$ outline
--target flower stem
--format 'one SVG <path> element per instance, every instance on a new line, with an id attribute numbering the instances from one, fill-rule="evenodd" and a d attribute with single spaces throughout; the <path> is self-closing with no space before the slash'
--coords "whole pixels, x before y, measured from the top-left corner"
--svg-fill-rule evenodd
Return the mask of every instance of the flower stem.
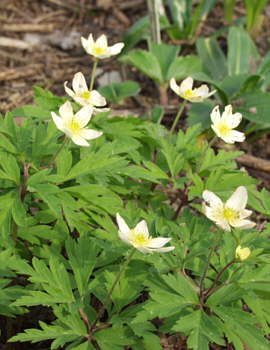
<path id="1" fill-rule="evenodd" d="M 205 267 L 203 273 L 203 274 L 200 281 L 200 297 L 204 296 L 203 295 L 203 287 L 204 281 L 206 277 L 212 255 L 218 243 L 221 238 L 221 234 L 217 234 L 213 244 L 210 250 Z"/>
<path id="2" fill-rule="evenodd" d="M 187 102 L 185 99 L 185 102 L 184 100 L 182 104 L 181 104 L 177 114 L 175 118 L 172 126 L 170 130 L 170 134 L 172 134 L 173 133 L 180 118 L 183 112 Z"/>
<path id="3" fill-rule="evenodd" d="M 90 328 L 90 332 L 92 333 L 97 323 L 102 316 L 105 309 L 109 301 L 112 294 L 112 293 L 117 285 L 122 275 L 129 263 L 136 250 L 136 248 L 133 248 L 130 253 L 127 257 L 126 261 L 124 263 L 117 274 L 113 283 L 106 297 L 102 307 L 100 309 L 97 315 Z"/>
<path id="4" fill-rule="evenodd" d="M 89 91 L 92 91 L 94 84 L 95 77 L 97 65 L 98 63 L 98 59 L 95 59 L 93 63 L 92 72 L 90 82 Z"/>
<path id="5" fill-rule="evenodd" d="M 49 169 L 54 163 L 57 157 L 63 149 L 66 144 L 68 144 L 69 140 L 69 138 L 65 136 L 64 140 L 62 144 L 59 148 L 57 152 L 54 155 L 51 161 L 48 166 Z"/>
<path id="6" fill-rule="evenodd" d="M 204 296 L 205 298 L 211 294 L 214 289 L 214 288 L 217 284 L 219 282 L 220 278 L 225 271 L 232 265 L 235 263 L 235 259 L 232 260 L 224 267 L 220 270 L 211 286 L 212 287 L 210 287 L 205 291 Z"/>

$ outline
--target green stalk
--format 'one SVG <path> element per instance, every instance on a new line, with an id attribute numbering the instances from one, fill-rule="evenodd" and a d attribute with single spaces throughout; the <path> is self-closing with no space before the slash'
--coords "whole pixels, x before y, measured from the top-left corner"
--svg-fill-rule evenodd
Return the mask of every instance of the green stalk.
<path id="1" fill-rule="evenodd" d="M 210 261 L 214 251 L 218 244 L 221 238 L 221 233 L 217 234 L 213 244 L 210 250 L 205 267 L 203 273 L 202 277 L 201 278 L 199 286 L 200 290 L 200 297 L 204 296 L 203 295 L 203 287 L 204 281 L 206 277 L 207 273 L 210 263 Z"/>
<path id="2" fill-rule="evenodd" d="M 219 281 L 222 275 L 229 267 L 235 263 L 235 259 L 234 259 L 228 263 L 225 267 L 223 267 L 217 275 L 213 283 L 210 288 L 208 288 L 204 294 L 204 296 L 205 298 L 210 295 L 211 295 L 212 292 Z"/>
<path id="3" fill-rule="evenodd" d="M 57 152 L 54 155 L 51 161 L 48 166 L 48 168 L 52 166 L 54 163 L 57 157 L 63 149 L 66 144 L 68 144 L 69 140 L 69 139 L 66 135 L 62 144 L 59 148 Z"/>
<path id="4" fill-rule="evenodd" d="M 175 118 L 172 126 L 170 130 L 170 134 L 172 134 L 174 131 L 181 116 L 187 103 L 187 100 L 184 100 L 182 104 L 181 104 L 177 114 Z"/>
<path id="5" fill-rule="evenodd" d="M 149 15 L 150 24 L 151 32 L 151 39 L 153 43 L 159 44 L 161 43 L 160 26 L 159 15 L 158 6 L 158 2 L 155 0 L 147 0 L 148 11 Z"/>
<path id="6" fill-rule="evenodd" d="M 90 80 L 89 91 L 92 91 L 94 84 L 95 77 L 97 65 L 98 65 L 98 59 L 95 59 L 93 63 L 91 78 Z"/>
<path id="7" fill-rule="evenodd" d="M 90 328 L 90 333 L 92 333 L 97 323 L 102 316 L 107 305 L 111 297 L 112 293 L 117 285 L 122 275 L 129 263 L 136 250 L 136 248 L 133 248 L 127 258 L 125 262 L 120 269 L 107 295 L 102 307 L 101 308 L 98 313 Z"/>

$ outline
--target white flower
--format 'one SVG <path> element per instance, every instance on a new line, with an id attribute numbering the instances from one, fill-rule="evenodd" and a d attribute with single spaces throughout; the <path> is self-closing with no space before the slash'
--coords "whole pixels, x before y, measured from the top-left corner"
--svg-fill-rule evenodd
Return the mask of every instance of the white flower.
<path id="1" fill-rule="evenodd" d="M 71 103 L 67 101 L 60 107 L 59 112 L 60 116 L 53 112 L 51 112 L 52 117 L 55 124 L 57 128 L 66 134 L 76 144 L 82 146 L 89 146 L 89 144 L 86 140 L 94 139 L 102 135 L 102 132 L 86 128 L 85 127 L 91 119 L 93 108 L 90 104 L 82 108 L 74 115 Z"/>
<path id="2" fill-rule="evenodd" d="M 127 225 L 123 218 L 117 213 L 116 218 L 119 229 L 118 233 L 121 240 L 130 245 L 134 247 L 143 253 L 148 254 L 146 253 L 161 252 L 167 252 L 172 251 L 175 247 L 172 246 L 168 247 L 162 247 L 172 239 L 170 238 L 166 238 L 162 237 L 156 238 L 152 238 L 149 234 L 147 224 L 144 220 L 138 223 L 134 229 L 130 229 Z"/>
<path id="3" fill-rule="evenodd" d="M 93 112 L 95 113 L 108 111 L 108 109 L 106 108 L 94 108 L 97 107 L 102 107 L 106 105 L 106 101 L 104 97 L 97 91 L 95 90 L 89 91 L 84 75 L 80 72 L 79 72 L 75 74 L 72 82 L 72 86 L 73 90 L 67 87 L 67 80 L 64 84 L 64 87 L 67 94 L 74 99 L 74 101 L 81 105 L 82 106 L 92 105 L 93 107 Z"/>
<path id="4" fill-rule="evenodd" d="M 89 34 L 88 39 L 83 38 L 82 36 L 81 39 L 82 45 L 87 53 L 99 59 L 102 59 L 107 58 L 111 56 L 119 54 L 124 46 L 124 43 L 119 43 L 115 44 L 112 46 L 108 46 L 107 39 L 107 38 L 104 34 L 99 37 L 95 42 L 92 34 Z"/>
<path id="5" fill-rule="evenodd" d="M 204 210 L 205 215 L 211 220 L 215 222 L 218 226 L 227 231 L 231 231 L 231 227 L 243 229 L 248 229 L 253 228 L 256 224 L 252 221 L 245 219 L 251 215 L 252 211 L 245 209 L 247 202 L 248 197 L 246 188 L 243 186 L 239 186 L 227 201 L 223 203 L 220 198 L 210 191 L 206 190 L 202 193 L 203 198 L 206 203 L 203 204 Z"/>
<path id="6" fill-rule="evenodd" d="M 236 248 L 235 254 L 236 258 L 242 261 L 247 259 L 250 255 L 251 254 L 251 250 L 247 247 L 243 248 L 242 249 L 240 245 Z"/>
<path id="7" fill-rule="evenodd" d="M 213 124 L 211 126 L 215 133 L 219 137 L 227 143 L 232 144 L 235 142 L 242 142 L 246 139 L 244 133 L 232 129 L 237 127 L 241 122 L 242 116 L 240 113 L 232 113 L 232 105 L 227 105 L 221 117 L 218 105 L 215 107 L 211 113 L 211 119 Z"/>
<path id="8" fill-rule="evenodd" d="M 197 88 L 192 89 L 193 85 L 193 79 L 190 77 L 188 77 L 181 83 L 179 87 L 173 77 L 170 81 L 170 86 L 173 91 L 182 98 L 191 102 L 201 102 L 205 99 L 212 95 L 217 91 L 215 90 L 209 93 L 209 89 L 208 86 L 204 84 Z"/>

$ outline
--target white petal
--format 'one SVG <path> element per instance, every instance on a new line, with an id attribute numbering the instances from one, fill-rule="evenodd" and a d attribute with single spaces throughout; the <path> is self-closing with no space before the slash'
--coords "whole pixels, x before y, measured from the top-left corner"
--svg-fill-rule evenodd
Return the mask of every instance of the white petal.
<path id="1" fill-rule="evenodd" d="M 240 214 L 240 219 L 244 219 L 248 217 L 252 214 L 252 211 L 250 210 L 245 209 L 241 211 Z"/>
<path id="2" fill-rule="evenodd" d="M 79 72 L 75 74 L 72 83 L 72 87 L 74 91 L 77 94 L 86 91 L 88 91 L 88 89 L 84 75 L 80 72 Z"/>
<path id="3" fill-rule="evenodd" d="M 181 92 L 185 92 L 187 90 L 191 90 L 193 86 L 193 81 L 192 77 L 188 77 L 183 81 L 182 82 L 180 86 L 180 90 Z"/>
<path id="4" fill-rule="evenodd" d="M 94 44 L 94 42 L 93 35 L 90 33 L 87 40 L 89 46 L 93 46 Z"/>
<path id="5" fill-rule="evenodd" d="M 118 232 L 120 239 L 127 243 L 131 245 L 130 240 L 129 241 L 128 237 L 130 230 L 123 218 L 121 217 L 119 213 L 116 214 L 116 219 L 118 226 L 119 229 Z"/>
<path id="6" fill-rule="evenodd" d="M 136 249 L 145 254 L 152 254 L 155 250 L 145 247 L 141 246 L 137 246 L 139 247 L 136 247 Z"/>
<path id="7" fill-rule="evenodd" d="M 75 118 L 76 122 L 78 122 L 81 128 L 82 128 L 87 125 L 91 118 L 93 110 L 93 108 L 91 105 L 87 105 L 82 108 L 75 114 Z"/>
<path id="8" fill-rule="evenodd" d="M 126 235 L 128 235 L 130 231 L 130 229 L 123 218 L 121 217 L 119 213 L 116 214 L 116 220 L 119 228 L 119 232 L 120 231 Z"/>
<path id="9" fill-rule="evenodd" d="M 218 128 L 213 124 L 212 123 L 211 127 L 213 131 L 214 131 L 216 135 L 222 139 L 223 139 L 223 137 L 220 133 Z M 226 142 L 225 139 L 224 141 Z"/>
<path id="10" fill-rule="evenodd" d="M 152 248 L 160 248 L 164 246 L 166 244 L 171 240 L 171 238 L 167 238 L 160 237 L 156 238 L 151 239 L 147 245 L 147 247 Z"/>
<path id="11" fill-rule="evenodd" d="M 210 118 L 211 116 L 211 120 L 214 125 L 218 123 L 219 122 L 220 122 L 221 117 L 220 115 L 219 106 L 215 106 L 211 113 Z"/>
<path id="12" fill-rule="evenodd" d="M 242 119 L 242 114 L 240 113 L 236 113 L 232 114 L 232 107 L 233 106 L 230 105 L 226 106 L 224 111 L 222 115 L 222 119 L 230 128 L 234 128 L 238 126 L 240 123 Z"/>
<path id="13" fill-rule="evenodd" d="M 117 43 L 110 47 L 109 48 L 110 55 L 116 55 L 120 53 L 124 46 L 124 43 Z"/>
<path id="14" fill-rule="evenodd" d="M 227 119 L 229 119 L 232 114 L 232 105 L 228 105 L 226 106 L 225 107 L 224 112 L 222 114 L 222 118 Z"/>
<path id="15" fill-rule="evenodd" d="M 175 249 L 175 247 L 173 246 L 169 246 L 171 247 L 166 247 L 155 249 L 155 253 L 156 252 L 162 253 L 171 251 Z"/>
<path id="16" fill-rule="evenodd" d="M 64 88 L 66 92 L 70 97 L 74 98 L 75 97 L 75 93 L 69 88 L 67 86 L 67 82 L 68 84 L 67 80 L 64 84 Z"/>
<path id="17" fill-rule="evenodd" d="M 207 190 L 205 190 L 204 192 L 203 190 L 202 196 L 205 202 L 206 202 L 211 206 L 209 207 L 213 208 L 217 209 L 223 207 L 223 203 L 219 197 L 212 192 Z"/>
<path id="18" fill-rule="evenodd" d="M 103 34 L 96 40 L 95 44 L 96 46 L 102 48 L 106 48 L 108 46 L 107 41 L 107 37 Z"/>
<path id="19" fill-rule="evenodd" d="M 87 140 L 95 139 L 103 135 L 103 133 L 102 132 L 90 129 L 82 129 L 80 133 L 80 136 Z"/>
<path id="20" fill-rule="evenodd" d="M 243 229 L 250 229 L 256 226 L 256 223 L 249 220 L 242 220 L 238 219 L 240 220 L 236 220 L 232 223 L 230 224 L 234 227 L 240 228 Z"/>
<path id="21" fill-rule="evenodd" d="M 59 109 L 59 113 L 62 118 L 63 118 L 63 122 L 69 121 L 72 117 L 73 119 L 73 111 L 71 103 L 68 101 L 67 100 Z"/>
<path id="22" fill-rule="evenodd" d="M 82 97 L 78 96 L 74 96 L 74 101 L 76 102 L 83 107 L 89 105 L 89 102 L 85 99 Z"/>
<path id="23" fill-rule="evenodd" d="M 83 47 L 87 53 L 91 54 L 89 51 L 89 44 L 88 40 L 83 37 L 81 37 L 81 42 Z"/>
<path id="24" fill-rule="evenodd" d="M 86 147 L 90 146 L 88 142 L 82 137 L 78 135 L 72 135 L 71 138 L 74 143 L 80 146 L 88 146 Z"/>
<path id="25" fill-rule="evenodd" d="M 214 91 L 209 92 L 207 96 L 208 97 L 209 97 L 216 93 L 216 90 L 212 90 Z"/>
<path id="26" fill-rule="evenodd" d="M 93 110 L 93 114 L 103 113 L 106 112 L 110 111 L 110 108 L 95 108 L 94 106 Z"/>
<path id="27" fill-rule="evenodd" d="M 149 235 L 147 224 L 145 220 L 140 221 L 138 224 L 137 224 L 135 228 L 136 232 L 146 235 L 144 236 L 146 237 L 150 236 Z"/>
<path id="28" fill-rule="evenodd" d="M 243 186 L 239 186 L 227 201 L 225 205 L 225 207 L 227 207 L 235 210 L 240 212 L 245 209 L 247 203 L 248 197 L 247 191 L 245 187 Z"/>
<path id="29" fill-rule="evenodd" d="M 226 220 L 218 220 L 214 223 L 217 223 L 215 224 L 224 230 L 227 231 L 231 231 L 231 228 L 229 224 Z"/>
<path id="30" fill-rule="evenodd" d="M 202 102 L 205 98 L 201 96 L 195 96 L 195 95 L 189 98 L 185 97 L 183 97 L 187 100 L 195 103 Z"/>
<path id="31" fill-rule="evenodd" d="M 51 112 L 51 115 L 54 122 L 56 126 L 59 130 L 63 131 L 63 123 L 62 119 L 53 112 Z"/>
<path id="32" fill-rule="evenodd" d="M 90 104 L 92 104 L 94 106 L 101 107 L 105 105 L 106 105 L 106 99 L 96 90 L 92 90 L 90 93 Z"/>
<path id="33" fill-rule="evenodd" d="M 202 85 L 198 88 L 194 90 L 196 90 L 196 94 L 203 97 L 203 98 L 207 98 L 209 94 L 209 89 L 207 85 L 204 84 Z"/>
<path id="34" fill-rule="evenodd" d="M 234 142 L 243 142 L 245 139 L 245 134 L 241 132 L 234 130 L 233 129 L 230 133 L 230 136 L 233 141 L 234 139 Z"/>
<path id="35" fill-rule="evenodd" d="M 170 81 L 170 87 L 178 96 L 179 94 L 179 86 L 177 84 L 175 79 L 173 77 Z"/>

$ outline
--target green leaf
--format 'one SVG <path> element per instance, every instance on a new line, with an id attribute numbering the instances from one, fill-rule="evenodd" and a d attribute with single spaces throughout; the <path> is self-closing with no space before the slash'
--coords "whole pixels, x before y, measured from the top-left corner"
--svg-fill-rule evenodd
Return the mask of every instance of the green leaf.
<path id="1" fill-rule="evenodd" d="M 27 215 L 26 212 L 25 208 L 20 198 L 20 192 L 19 190 L 15 190 L 14 193 L 14 199 L 12 209 L 12 215 L 15 222 L 18 226 L 25 226 L 26 224 Z"/>
<path id="2" fill-rule="evenodd" d="M 0 147 L 4 149 L 5 151 L 15 154 L 18 152 L 16 148 L 10 140 L 2 133 L 1 132 L 0 139 Z"/>
<path id="3" fill-rule="evenodd" d="M 57 174 L 62 176 L 66 176 L 70 170 L 72 165 L 72 152 L 67 149 L 63 149 L 60 153 L 56 159 L 57 173 Z"/>
<path id="4" fill-rule="evenodd" d="M 203 63 L 204 69 L 215 81 L 222 80 L 228 73 L 227 64 L 226 59 L 217 42 L 215 39 L 207 38 L 199 38 L 196 43 L 196 46 L 200 57 Z"/>
<path id="5" fill-rule="evenodd" d="M 210 115 L 214 107 L 214 103 L 210 100 L 205 100 L 204 102 L 200 103 L 193 103 L 190 108 L 187 121 L 189 126 L 192 126 L 197 124 L 201 124 L 201 129 L 204 130 L 209 128 L 211 124 L 211 120 Z"/>
<path id="6" fill-rule="evenodd" d="M 29 191 L 32 192 L 37 192 L 37 193 L 44 202 L 46 202 L 48 206 L 52 211 L 56 217 L 61 217 L 61 205 L 60 200 L 57 196 L 57 193 L 61 192 L 60 191 L 60 190 L 57 186 L 50 184 L 34 184 L 36 185 L 28 186 Z"/>
<path id="7" fill-rule="evenodd" d="M 174 63 L 179 52 L 179 48 L 176 46 L 165 44 L 159 44 L 151 43 L 150 50 L 151 53 L 155 56 L 158 61 L 162 74 L 162 81 L 165 82 L 169 81 L 171 77 L 169 73 L 171 65 Z"/>
<path id="8" fill-rule="evenodd" d="M 146 75 L 160 83 L 164 83 L 162 73 L 159 62 L 154 54 L 144 50 L 136 50 L 120 58 L 120 61 L 131 65 L 134 66 L 140 70 Z"/>
<path id="9" fill-rule="evenodd" d="M 50 111 L 38 106 L 26 105 L 27 106 L 20 107 L 13 110 L 12 113 L 15 117 L 32 117 L 37 118 L 43 120 L 49 120 L 51 119 L 51 115 Z"/>
<path id="10" fill-rule="evenodd" d="M 126 82 L 118 83 L 112 83 L 112 84 L 100 87 L 98 90 L 107 100 L 114 103 L 118 103 L 124 99 L 125 98 L 137 95 L 140 91 L 141 90 L 139 84 L 133 81 L 124 81 Z"/>
<path id="11" fill-rule="evenodd" d="M 254 327 L 255 320 L 254 316 L 249 313 L 245 312 L 238 308 L 218 306 L 212 309 L 223 321 L 228 328 L 235 333 L 236 333 L 243 343 L 248 345 L 252 349 L 265 350 L 269 349 L 269 343 L 265 339 L 263 333 L 260 328 Z"/>
<path id="12" fill-rule="evenodd" d="M 242 95 L 239 97 L 244 99 L 244 101 L 240 107 L 239 106 L 239 110 L 243 115 L 243 117 L 255 123 L 266 125 L 270 124 L 269 112 L 270 108 L 270 93 L 266 92 L 258 91 Z"/>
<path id="13" fill-rule="evenodd" d="M 188 55 L 184 57 L 177 57 L 172 63 L 169 67 L 167 75 L 167 80 L 168 82 L 171 78 L 180 79 L 178 80 L 185 78 L 194 74 L 202 71 L 202 63 L 199 57 L 190 55 Z"/>
<path id="14" fill-rule="evenodd" d="M 239 27 L 230 27 L 229 31 L 228 40 L 228 71 L 229 75 L 235 75 L 239 74 L 248 73 L 249 71 L 250 64 L 252 52 L 252 40 L 248 34 L 243 28 Z"/>
<path id="15" fill-rule="evenodd" d="M 76 281 L 77 287 L 81 296 L 87 295 L 88 287 L 88 283 L 93 270 L 97 261 L 97 255 L 99 250 L 95 244 L 88 239 L 90 238 L 86 237 L 80 237 L 77 242 L 73 239 L 69 238 L 66 242 L 66 248 L 69 260 L 68 260 L 71 267 L 74 273 L 74 276 Z"/>
<path id="16" fill-rule="evenodd" d="M 97 332 L 95 332 L 94 337 L 97 341 L 102 350 L 122 350 L 123 346 L 130 345 L 134 343 L 134 340 L 129 337 L 125 329 L 121 325 L 117 325 Z"/>
<path id="17" fill-rule="evenodd" d="M 171 274 L 162 277 L 163 279 L 171 289 L 183 296 L 186 302 L 191 304 L 195 304 L 198 302 L 198 298 L 197 289 L 191 280 L 189 280 L 180 273 L 176 274 Z"/>
<path id="18" fill-rule="evenodd" d="M 9 180 L 13 182 L 17 185 L 21 184 L 20 183 L 20 169 L 17 161 L 15 157 L 12 155 L 5 152 L 0 152 L 1 162 L 1 166 L 3 170 L 0 170 L 0 178 Z"/>

